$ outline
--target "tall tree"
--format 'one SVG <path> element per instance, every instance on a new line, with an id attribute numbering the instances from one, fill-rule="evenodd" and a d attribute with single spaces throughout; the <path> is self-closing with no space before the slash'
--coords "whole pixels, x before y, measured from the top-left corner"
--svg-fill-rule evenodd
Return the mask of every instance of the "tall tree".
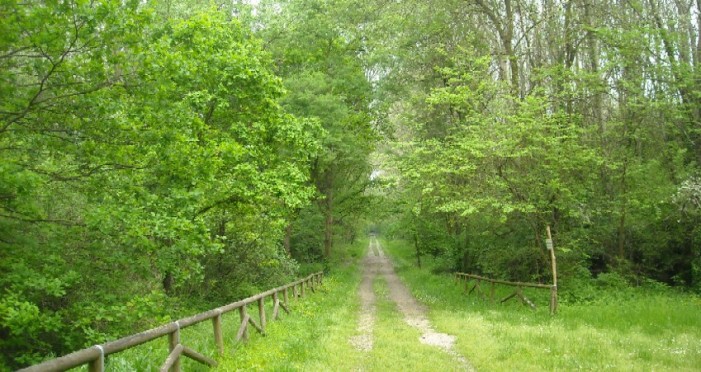
<path id="1" fill-rule="evenodd" d="M 362 199 L 369 184 L 371 171 L 369 156 L 374 147 L 375 133 L 371 125 L 372 118 L 370 110 L 371 87 L 358 54 L 362 52 L 364 35 L 355 29 L 356 21 L 347 12 L 355 5 L 349 2 L 301 1 L 262 2 L 259 9 L 262 15 L 262 29 L 260 33 L 272 52 L 289 93 L 283 100 L 283 105 L 295 115 L 317 119 L 325 130 L 322 151 L 314 160 L 312 168 L 313 182 L 319 195 L 316 201 L 316 206 L 323 219 L 323 255 L 328 257 L 333 247 L 335 228 L 363 211 Z"/>
<path id="2" fill-rule="evenodd" d="M 254 285 L 293 276 L 295 264 L 282 253 L 280 244 L 287 214 L 307 204 L 314 192 L 309 183 L 311 159 L 316 157 L 322 130 L 314 121 L 296 119 L 281 108 L 282 82 L 271 73 L 271 60 L 245 26 L 221 11 L 207 10 L 186 16 L 161 19 L 143 2 L 100 1 L 39 4 L 3 3 L 0 12 L 12 17 L 0 44 L 1 81 L 0 151 L 4 162 L 0 166 L 0 284 L 3 290 L 0 306 L 2 365 L 12 369 L 53 353 L 60 354 L 141 328 L 169 314 L 168 296 L 179 296 L 187 290 L 226 288 L 198 295 L 202 299 L 225 301 L 251 290 Z M 237 276 L 227 283 L 204 281 L 218 271 Z"/>
<path id="3" fill-rule="evenodd" d="M 691 283 L 692 266 L 681 262 L 697 262 L 698 252 L 670 247 L 669 221 L 678 216 L 675 196 L 684 181 L 698 171 L 694 134 L 696 127 L 690 93 L 699 89 L 694 84 L 694 55 L 698 41 L 697 19 L 687 16 L 696 2 L 651 1 L 639 3 L 620 2 L 615 8 L 601 2 L 536 0 L 470 1 L 441 0 L 426 2 L 408 1 L 384 6 L 381 40 L 372 48 L 374 69 L 382 72 L 381 91 L 398 139 L 394 149 L 402 175 L 399 189 L 420 206 L 423 218 L 444 222 L 443 232 L 451 239 L 455 265 L 466 265 L 465 256 L 476 262 L 472 269 L 516 275 L 511 257 L 520 257 L 523 266 L 535 265 L 518 275 L 539 275 L 546 261 L 540 236 L 546 223 L 552 225 L 559 243 L 569 251 L 572 273 L 603 259 L 607 270 L 617 270 L 625 275 L 649 275 L 672 283 L 671 276 L 683 272 L 684 283 Z M 489 242 L 495 255 L 472 243 L 490 231 L 496 236 Z M 664 271 L 649 263 L 661 258 L 652 247 L 669 252 Z M 688 243 L 696 230 L 684 227 Z M 426 235 L 424 247 L 437 237 Z"/>

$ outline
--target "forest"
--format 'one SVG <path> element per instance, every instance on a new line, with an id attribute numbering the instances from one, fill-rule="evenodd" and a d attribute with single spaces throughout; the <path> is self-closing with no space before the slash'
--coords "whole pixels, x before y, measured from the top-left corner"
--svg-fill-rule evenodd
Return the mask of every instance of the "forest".
<path id="1" fill-rule="evenodd" d="M 427 256 L 438 263 L 436 273 L 468 272 L 500 279 L 547 283 L 552 279 L 544 232 L 550 226 L 558 253 L 562 297 L 573 303 L 589 300 L 587 288 L 603 282 L 626 286 L 657 285 L 672 291 L 701 293 L 701 0 L 240 0 L 203 2 L 191 0 L 0 0 L 0 370 L 19 368 L 241 298 L 314 271 L 332 269 L 331 253 L 371 233 L 408 241 L 418 267 Z"/>

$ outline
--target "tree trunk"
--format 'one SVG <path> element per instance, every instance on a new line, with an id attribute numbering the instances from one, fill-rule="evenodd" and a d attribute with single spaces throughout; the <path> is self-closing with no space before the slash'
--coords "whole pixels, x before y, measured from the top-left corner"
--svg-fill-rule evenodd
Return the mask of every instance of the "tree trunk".
<path id="1" fill-rule="evenodd" d="M 505 0 L 506 22 L 504 26 L 504 40 L 502 40 L 505 53 L 509 61 L 511 84 L 512 93 L 514 97 L 519 99 L 521 98 L 520 79 L 519 62 L 517 57 L 514 52 L 513 38 L 514 32 L 514 17 L 511 0 Z"/>
<path id="2" fill-rule="evenodd" d="M 324 253 L 326 258 L 330 257 L 331 251 L 333 244 L 333 227 L 334 223 L 333 210 L 333 192 L 330 187 L 324 203 L 325 207 L 324 214 L 325 214 L 324 229 Z"/>
<path id="3" fill-rule="evenodd" d="M 333 244 L 333 221 L 334 221 L 332 213 L 329 211 L 327 211 L 325 216 L 324 237 L 324 249 L 325 257 L 330 257 L 331 251 Z"/>
<path id="4" fill-rule="evenodd" d="M 499 60 L 500 66 L 499 76 L 501 80 L 510 82 L 511 90 L 514 97 L 521 98 L 520 81 L 520 76 L 518 59 L 514 52 L 514 46 L 513 42 L 514 32 L 514 14 L 511 0 L 504 0 L 505 14 L 505 18 L 502 22 L 501 15 L 496 8 L 492 8 L 483 0 L 476 0 L 477 5 L 479 6 L 495 27 L 501 43 L 501 48 Z M 506 73 L 506 65 L 508 62 L 509 74 Z"/>
<path id="5" fill-rule="evenodd" d="M 625 240 L 626 236 L 625 231 L 626 222 L 627 206 L 627 179 L 626 181 L 627 173 L 628 161 L 626 157 L 623 164 L 621 186 L 622 187 L 621 194 L 623 199 L 621 208 L 618 227 L 617 246 L 618 244 L 617 254 L 618 258 L 622 260 L 625 258 Z"/>
<path id="6" fill-rule="evenodd" d="M 174 281 L 173 275 L 171 271 L 167 271 L 164 276 L 162 283 L 164 291 L 169 295 L 172 294 L 173 287 Z"/>
<path id="7" fill-rule="evenodd" d="M 287 254 L 291 256 L 291 244 L 292 226 L 292 222 L 289 222 L 286 227 L 285 230 L 285 234 L 284 238 L 283 243 L 284 248 L 287 253 Z"/>
<path id="8" fill-rule="evenodd" d="M 416 231 L 414 234 L 415 254 L 416 252 L 417 264 L 418 268 L 420 269 L 422 268 L 421 255 L 420 246 L 419 248 L 418 234 Z"/>

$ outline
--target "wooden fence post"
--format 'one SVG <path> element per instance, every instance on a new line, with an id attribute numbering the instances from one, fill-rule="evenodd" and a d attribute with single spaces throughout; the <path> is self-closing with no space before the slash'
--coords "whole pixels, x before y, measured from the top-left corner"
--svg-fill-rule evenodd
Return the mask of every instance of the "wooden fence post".
<path id="1" fill-rule="evenodd" d="M 286 306 L 288 303 L 288 288 L 287 286 L 284 290 L 283 295 L 283 300 Z"/>
<path id="2" fill-rule="evenodd" d="M 271 314 L 272 318 L 273 321 L 278 319 L 279 311 L 279 305 L 278 300 L 279 302 L 278 296 L 278 292 L 274 292 L 272 298 L 273 307 L 272 316 Z"/>
<path id="3" fill-rule="evenodd" d="M 169 352 L 173 352 L 180 344 L 180 326 L 178 321 L 176 321 L 176 330 L 169 334 Z M 179 356 L 177 356 L 171 368 L 171 371 L 176 372 L 181 372 L 181 365 Z"/>
<path id="4" fill-rule="evenodd" d="M 259 318 L 260 322 L 260 326 L 262 330 L 262 332 L 265 332 L 266 324 L 266 317 L 264 303 L 264 297 L 261 297 L 258 301 Z"/>
<path id="5" fill-rule="evenodd" d="M 100 354 L 98 358 L 93 361 L 92 360 L 89 364 L 89 372 L 104 372 L 105 368 L 105 359 L 104 350 L 101 345 L 97 345 L 95 346 L 100 352 Z"/>
<path id="6" fill-rule="evenodd" d="M 550 309 L 551 315 L 556 314 L 557 310 L 557 272 L 556 258 L 555 256 L 554 247 L 551 234 L 550 226 L 548 225 L 546 229 L 547 233 L 546 247 L 550 252 L 552 270 L 553 284 L 551 288 L 551 298 Z"/>
<path id="7" fill-rule="evenodd" d="M 214 335 L 218 353 L 219 355 L 223 355 L 224 351 L 223 339 L 222 328 L 222 316 L 220 311 L 216 316 L 212 318 Z"/>

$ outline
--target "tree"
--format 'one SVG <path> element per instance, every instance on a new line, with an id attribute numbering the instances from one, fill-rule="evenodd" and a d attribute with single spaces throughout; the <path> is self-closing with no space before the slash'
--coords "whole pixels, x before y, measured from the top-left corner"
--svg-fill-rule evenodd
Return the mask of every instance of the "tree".
<path id="1" fill-rule="evenodd" d="M 695 254 L 685 248 L 681 254 L 670 246 L 669 223 L 675 216 L 672 199 L 681 182 L 698 171 L 693 135 L 695 123 L 689 92 L 697 90 L 692 83 L 698 26 L 687 15 L 696 2 L 666 2 L 622 3 L 613 10 L 603 3 L 574 1 L 440 1 L 400 3 L 384 6 L 379 28 L 382 41 L 370 43 L 374 70 L 383 72 L 379 87 L 397 136 L 394 151 L 402 177 L 397 188 L 422 209 L 424 218 L 443 222 L 444 228 L 433 228 L 454 243 L 443 255 L 452 256 L 454 265 L 509 276 L 543 276 L 545 257 L 541 237 L 545 224 L 552 225 L 559 245 L 567 250 L 562 269 L 575 275 L 590 268 L 595 274 L 594 262 L 602 259 L 606 270 L 616 270 L 630 277 L 648 276 L 669 282 L 673 272 L 692 272 L 688 263 Z M 426 235 L 423 247 L 444 238 Z M 668 274 L 662 274 L 656 265 L 664 262 Z"/>
<path id="2" fill-rule="evenodd" d="M 283 2 L 262 3 L 260 9 L 263 27 L 260 33 L 272 52 L 289 93 L 283 100 L 284 107 L 297 116 L 313 118 L 321 124 L 325 131 L 321 153 L 314 160 L 312 166 L 312 179 L 318 195 L 315 205 L 323 220 L 323 255 L 328 257 L 333 246 L 334 228 L 362 213 L 364 193 L 370 184 L 370 172 L 369 155 L 374 147 L 375 133 L 371 125 L 372 118 L 370 109 L 371 87 L 358 54 L 363 47 L 362 37 L 353 30 L 354 24 L 346 12 L 354 4 L 341 2 L 333 3 L 318 1 L 287 1 Z M 310 218 L 300 223 L 307 226 L 314 220 L 313 213 L 301 213 Z M 293 234 L 295 229 L 290 228 L 288 233 Z"/>
<path id="3" fill-rule="evenodd" d="M 2 334 L 3 365 L 14 368 L 34 362 L 51 353 L 60 354 L 145 327 L 168 316 L 170 298 L 210 289 L 228 289 L 198 296 L 206 301 L 231 301 L 235 295 L 247 294 L 259 284 L 277 284 L 295 274 L 295 263 L 282 253 L 280 243 L 287 214 L 307 204 L 314 191 L 308 186 L 311 160 L 316 156 L 322 131 L 315 122 L 296 118 L 285 112 L 278 102 L 284 91 L 280 79 L 272 75 L 269 56 L 240 22 L 217 10 L 197 12 L 184 18 L 157 19 L 145 4 L 104 1 L 89 3 L 62 3 L 34 6 L 27 4 L 5 4 L 1 12 L 17 18 L 2 39 L 2 107 L 0 147 L 3 154 L 0 229 L 2 284 L 0 329 Z M 203 282 L 219 271 L 236 275 L 227 282 Z"/>

